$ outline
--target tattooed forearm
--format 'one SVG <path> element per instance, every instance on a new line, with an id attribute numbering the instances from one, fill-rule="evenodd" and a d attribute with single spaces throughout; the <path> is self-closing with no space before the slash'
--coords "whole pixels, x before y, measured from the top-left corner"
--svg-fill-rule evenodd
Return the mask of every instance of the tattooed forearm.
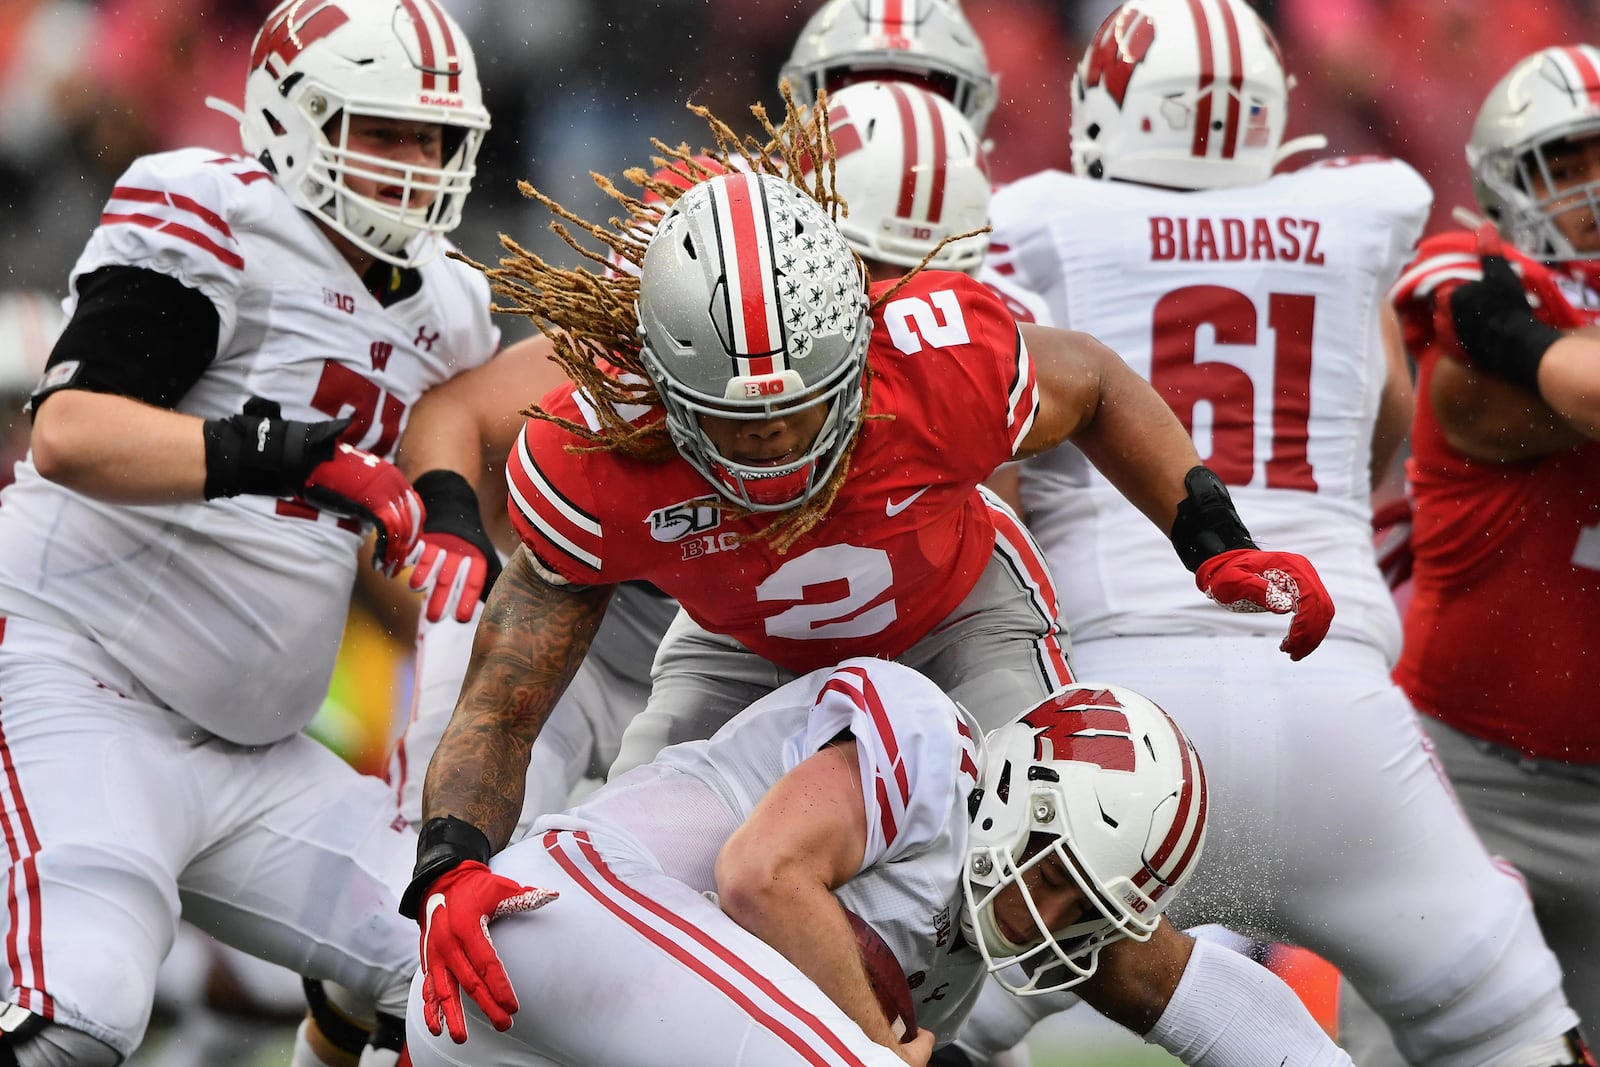
<path id="1" fill-rule="evenodd" d="M 612 586 L 590 587 L 575 591 L 552 586 L 534 572 L 524 549 L 518 549 L 494 586 L 479 623 L 463 687 L 454 712 L 429 765 L 424 788 L 423 819 L 453 815 L 483 829 L 496 851 L 507 844 L 521 813 L 530 749 L 542 726 L 585 655 L 611 596 Z"/>

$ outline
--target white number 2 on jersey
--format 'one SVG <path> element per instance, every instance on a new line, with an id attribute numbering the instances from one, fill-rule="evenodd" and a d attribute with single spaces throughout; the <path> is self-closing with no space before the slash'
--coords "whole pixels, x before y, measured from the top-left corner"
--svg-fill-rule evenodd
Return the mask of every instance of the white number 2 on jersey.
<path id="1" fill-rule="evenodd" d="M 925 347 L 942 348 L 969 342 L 969 334 L 958 299 L 954 291 L 949 289 L 932 292 L 925 298 L 918 296 L 900 298 L 890 302 L 884 309 L 884 321 L 889 330 L 891 339 L 899 351 L 908 355 L 917 353 Z"/>
<path id="2" fill-rule="evenodd" d="M 802 601 L 766 619 L 765 632 L 772 637 L 794 640 L 859 638 L 879 633 L 897 618 L 897 605 L 892 598 L 865 611 L 861 610 L 893 586 L 889 555 L 882 550 L 849 545 L 833 545 L 816 548 L 786 562 L 757 587 L 756 594 L 759 601 Z M 809 603 L 805 600 L 825 596 L 829 599 Z"/>

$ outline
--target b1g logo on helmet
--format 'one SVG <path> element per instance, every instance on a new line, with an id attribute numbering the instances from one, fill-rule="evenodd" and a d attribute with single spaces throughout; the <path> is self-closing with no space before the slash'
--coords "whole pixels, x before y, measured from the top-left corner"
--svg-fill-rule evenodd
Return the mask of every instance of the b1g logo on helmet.
<path id="1" fill-rule="evenodd" d="M 671 505 L 651 512 L 647 518 L 653 539 L 659 542 L 670 543 L 716 528 L 721 523 L 721 510 L 713 497 L 700 497 Z"/>
<path id="2" fill-rule="evenodd" d="M 1104 21 L 1097 31 L 1088 54 L 1084 87 L 1089 88 L 1104 84 L 1107 92 L 1120 108 L 1123 104 L 1135 68 L 1144 60 L 1155 37 L 1155 26 L 1152 20 L 1131 7 L 1125 6 Z"/>
<path id="3" fill-rule="evenodd" d="M 1037 761 L 1057 760 L 1091 763 L 1107 770 L 1134 772 L 1136 754 L 1129 721 L 1121 703 L 1110 691 L 1074 689 L 1036 708 L 1020 720 L 1034 730 L 1034 756 Z"/>

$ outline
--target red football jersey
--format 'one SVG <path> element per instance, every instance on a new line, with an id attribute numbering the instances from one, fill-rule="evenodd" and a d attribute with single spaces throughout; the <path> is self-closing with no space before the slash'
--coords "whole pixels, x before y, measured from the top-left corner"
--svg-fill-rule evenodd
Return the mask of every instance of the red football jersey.
<path id="1" fill-rule="evenodd" d="M 651 464 L 604 451 L 573 451 L 582 441 L 546 420 L 529 420 L 507 462 L 510 514 L 525 544 L 549 567 L 580 584 L 646 579 L 676 598 L 702 628 L 735 638 L 754 652 L 791 670 L 807 671 L 861 654 L 893 659 L 923 637 L 963 600 L 989 561 L 995 538 L 993 522 L 975 487 L 1015 453 L 1039 406 L 1035 373 L 1017 327 L 1007 309 L 988 289 L 964 275 L 928 271 L 916 277 L 874 315 L 868 361 L 872 372 L 868 412 L 879 417 L 863 422 L 846 481 L 825 518 L 782 555 L 767 540 L 739 541 L 776 518 L 758 514 L 736 519 L 707 501 L 715 492 L 703 477 L 679 457 Z M 568 386 L 546 397 L 545 408 L 574 422 L 596 425 L 587 401 Z"/>
<path id="2" fill-rule="evenodd" d="M 1405 616 L 1404 647 L 1394 676 L 1419 709 L 1466 732 L 1542 759 L 1600 763 L 1600 718 L 1594 714 L 1595 675 L 1592 660 L 1600 644 L 1600 443 L 1511 465 L 1467 460 L 1448 444 L 1427 398 L 1437 361 L 1444 355 L 1463 360 L 1449 320 L 1448 293 L 1455 284 L 1480 276 L 1473 236 L 1452 234 L 1427 240 L 1394 291 L 1410 350 L 1418 362 L 1417 396 L 1408 470 L 1413 502 L 1414 592 Z M 1564 328 L 1590 322 L 1597 316 L 1575 306 L 1565 293 L 1581 291 L 1581 279 L 1562 276 L 1507 249 L 1507 255 L 1520 267 L 1541 319 Z"/>

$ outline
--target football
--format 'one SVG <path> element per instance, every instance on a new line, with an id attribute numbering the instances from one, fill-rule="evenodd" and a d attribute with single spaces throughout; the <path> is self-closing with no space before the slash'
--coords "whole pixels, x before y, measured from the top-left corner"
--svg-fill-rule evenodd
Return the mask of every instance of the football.
<path id="1" fill-rule="evenodd" d="M 895 1034 L 902 1043 L 911 1042 L 918 1034 L 911 991 L 901 966 L 888 944 L 868 923 L 849 909 L 845 909 L 873 991 Z"/>

